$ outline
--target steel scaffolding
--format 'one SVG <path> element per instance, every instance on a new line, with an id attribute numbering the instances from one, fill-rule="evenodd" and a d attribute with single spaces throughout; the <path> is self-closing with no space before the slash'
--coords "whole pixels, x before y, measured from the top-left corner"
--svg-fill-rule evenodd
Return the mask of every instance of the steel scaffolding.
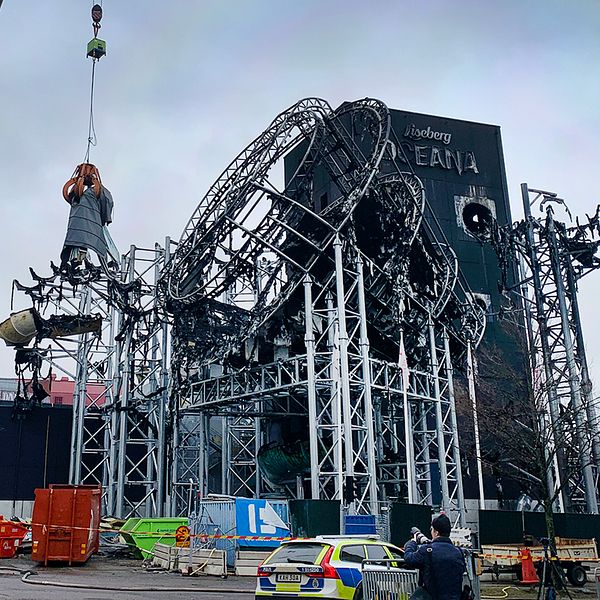
<path id="1" fill-rule="evenodd" d="M 552 468 L 548 475 L 548 485 L 557 495 L 557 510 L 564 512 L 580 511 L 598 513 L 598 468 L 600 458 L 598 408 L 593 398 L 587 363 L 577 299 L 577 280 L 600 266 L 596 253 L 600 236 L 596 217 L 587 224 L 569 226 L 555 219 L 555 210 L 562 208 L 571 216 L 564 201 L 554 193 L 529 188 L 525 183 L 521 187 L 525 218 L 523 222 L 514 224 L 501 235 L 496 244 L 501 256 L 520 264 L 520 281 L 505 289 L 516 297 L 515 305 L 524 311 L 527 334 L 531 381 L 535 406 L 539 408 L 542 429 L 550 433 L 548 453 Z M 544 216 L 539 218 L 533 216 L 532 209 L 537 203 Z"/>
<path id="2" fill-rule="evenodd" d="M 378 514 L 382 503 L 398 500 L 439 506 L 464 525 L 465 510 L 454 384 L 456 369 L 467 377 L 469 399 L 476 410 L 474 354 L 486 328 L 484 311 L 463 279 L 455 255 L 429 209 L 421 182 L 408 168 L 385 105 L 372 98 L 345 104 L 334 111 L 324 100 L 308 98 L 286 110 L 238 156 L 211 187 L 189 221 L 178 244 L 145 249 L 131 247 L 116 270 L 97 269 L 78 279 L 60 272 L 19 288 L 30 296 L 39 314 L 102 320 L 100 329 L 34 343 L 33 354 L 76 380 L 70 482 L 102 484 L 104 512 L 119 517 L 189 513 L 198 492 L 248 496 L 282 495 L 289 498 L 338 499 L 349 512 Z M 560 508 L 597 512 L 598 419 L 592 397 L 577 303 L 577 279 L 597 267 L 598 220 L 571 229 L 553 218 L 556 195 L 522 187 L 527 220 L 509 228 L 495 242 L 506 272 L 522 262 L 522 278 L 508 288 L 524 311 L 531 352 L 531 369 L 536 395 L 545 397 L 545 419 L 551 424 L 559 412 L 570 411 L 573 426 L 556 455 L 551 484 L 561 491 Z M 533 219 L 530 208 L 539 199 L 545 207 L 545 219 Z M 478 480 L 483 504 L 483 480 L 479 461 Z"/>
<path id="3" fill-rule="evenodd" d="M 216 492 L 259 496 L 264 493 L 341 500 L 350 511 L 378 514 L 380 500 L 402 499 L 441 506 L 462 521 L 464 508 L 453 384 L 453 363 L 464 363 L 468 347 L 478 345 L 484 330 L 484 316 L 460 274 L 456 259 L 437 224 L 423 220 L 426 202 L 420 180 L 399 168 L 401 147 L 392 133 L 388 108 L 375 99 L 349 103 L 334 111 L 323 100 L 305 99 L 278 116 L 267 130 L 237 157 L 209 191 L 190 221 L 158 285 L 174 321 L 172 374 L 179 407 L 174 442 L 173 488 L 180 494 L 172 509 L 184 512 L 189 489 L 197 485 L 201 494 Z M 265 458 L 272 449 L 304 464 L 275 481 Z M 280 157 L 293 154 L 299 157 L 283 184 L 269 177 Z M 370 206 L 373 225 L 355 215 Z M 423 259 L 424 269 L 411 268 L 411 256 Z M 296 439 L 294 459 L 287 444 Z M 276 430 L 288 424 L 284 437 Z"/>
<path id="4" fill-rule="evenodd" d="M 164 265 L 166 250 L 157 244 L 154 249 L 131 248 L 122 258 L 120 269 L 111 272 L 98 268 L 75 277 L 56 271 L 53 277 L 41 278 L 34 274 L 36 285 L 29 287 L 17 283 L 18 289 L 26 293 L 42 318 L 58 316 L 76 319 L 91 317 L 102 320 L 100 329 L 77 336 L 43 339 L 34 344 L 33 351 L 54 368 L 75 380 L 73 413 L 72 448 L 69 479 L 72 484 L 100 484 L 103 489 L 103 512 L 122 518 L 135 516 L 163 514 L 167 500 L 166 470 L 169 442 L 166 437 L 166 424 L 171 417 L 168 399 L 168 324 L 157 309 L 155 280 Z"/>

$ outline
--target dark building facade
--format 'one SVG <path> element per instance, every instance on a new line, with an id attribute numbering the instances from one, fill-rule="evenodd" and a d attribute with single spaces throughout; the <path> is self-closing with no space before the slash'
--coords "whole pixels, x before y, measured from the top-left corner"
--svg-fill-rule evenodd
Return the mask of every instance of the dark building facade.
<path id="1" fill-rule="evenodd" d="M 390 110 L 392 131 L 395 148 L 391 149 L 397 162 L 418 176 L 424 185 L 426 202 L 424 217 L 437 232 L 441 229 L 449 245 L 456 254 L 461 271 L 476 301 L 485 307 L 487 315 L 486 341 L 512 353 L 514 342 L 498 324 L 497 314 L 506 303 L 498 285 L 502 278 L 496 253 L 490 241 L 493 222 L 501 227 L 511 222 L 511 217 L 500 131 L 498 126 L 465 121 L 398 110 Z M 312 201 L 315 211 L 320 212 L 341 193 L 324 169 L 318 169 L 315 174 L 315 187 L 312 193 Z M 356 143 L 361 147 L 361 140 L 367 136 L 364 123 L 345 121 L 345 127 Z M 286 174 L 294 173 L 306 147 L 302 145 L 286 156 Z M 380 166 L 382 176 L 393 167 L 385 156 Z M 508 274 L 508 282 L 514 281 L 514 275 Z"/>
<path id="2" fill-rule="evenodd" d="M 512 222 L 500 130 L 498 126 L 390 109 L 393 147 L 388 150 L 395 162 L 385 155 L 380 165 L 381 177 L 399 166 L 405 171 L 414 173 L 423 183 L 425 195 L 424 217 L 439 240 L 441 233 L 456 255 L 461 274 L 476 301 L 486 310 L 486 329 L 483 342 L 476 353 L 479 357 L 477 402 L 502 404 L 509 401 L 511 395 L 522 393 L 525 375 L 522 348 L 514 326 L 508 326 L 501 316 L 508 304 L 499 285 L 503 278 L 497 254 L 491 242 L 495 226 L 501 227 Z M 461 424 L 461 443 L 465 461 L 463 472 L 466 496 L 472 498 L 478 496 L 473 444 L 473 431 L 468 419 Z M 314 184 L 309 201 L 318 213 L 340 196 L 339 189 L 326 170 L 322 168 L 315 172 Z M 367 123 L 348 119 L 344 121 L 345 132 L 360 147 L 367 149 L 371 137 Z M 300 145 L 286 157 L 286 184 L 297 169 L 307 145 Z M 367 206 L 363 213 L 357 212 L 356 220 L 363 220 L 358 229 L 378 228 L 379 220 L 370 218 Z M 484 356 L 493 354 L 497 365 L 511 365 L 505 373 L 489 371 Z M 486 496 L 492 499 L 496 494 L 496 476 L 491 473 L 485 478 Z M 465 395 L 465 364 L 456 364 L 455 377 Z M 509 285 L 516 280 L 516 265 L 505 276 Z M 507 496 L 515 495 L 510 485 L 505 485 Z M 372 239 L 380 239 L 374 231 Z M 465 414 L 470 411 L 466 403 Z"/>
<path id="3" fill-rule="evenodd" d="M 391 110 L 392 126 L 396 135 L 398 156 L 423 182 L 427 203 L 425 218 L 431 221 L 437 220 L 447 239 L 457 256 L 461 271 L 478 301 L 485 305 L 488 316 L 486 340 L 502 346 L 510 343 L 497 325 L 495 316 L 505 302 L 498 288 L 501 277 L 497 256 L 489 241 L 492 220 L 501 226 L 511 222 L 511 217 L 500 131 L 498 126 L 470 122 L 397 110 Z"/>

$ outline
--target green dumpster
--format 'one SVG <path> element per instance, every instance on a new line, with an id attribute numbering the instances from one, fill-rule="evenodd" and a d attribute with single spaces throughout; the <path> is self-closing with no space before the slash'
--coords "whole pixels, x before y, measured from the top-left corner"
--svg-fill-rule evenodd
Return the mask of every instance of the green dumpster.
<path id="1" fill-rule="evenodd" d="M 189 545 L 189 538 L 188 519 L 183 517 L 164 517 L 160 518 L 131 518 L 127 520 L 120 530 L 121 536 L 138 557 L 151 558 L 154 545 L 158 542 L 168 545 L 176 545 L 185 546 Z"/>

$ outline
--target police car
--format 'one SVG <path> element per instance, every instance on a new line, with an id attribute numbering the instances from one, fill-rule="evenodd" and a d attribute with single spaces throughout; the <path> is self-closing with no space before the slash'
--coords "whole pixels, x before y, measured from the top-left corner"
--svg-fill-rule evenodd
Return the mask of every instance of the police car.
<path id="1" fill-rule="evenodd" d="M 268 597 L 280 599 L 303 598 L 328 598 L 342 600 L 362 600 L 362 561 L 366 559 L 374 560 L 395 559 L 399 561 L 397 566 L 403 564 L 402 551 L 393 545 L 380 541 L 376 538 L 367 538 L 348 536 L 319 536 L 313 539 L 295 540 L 282 543 L 280 547 L 273 551 L 259 567 L 257 573 L 256 600 Z"/>

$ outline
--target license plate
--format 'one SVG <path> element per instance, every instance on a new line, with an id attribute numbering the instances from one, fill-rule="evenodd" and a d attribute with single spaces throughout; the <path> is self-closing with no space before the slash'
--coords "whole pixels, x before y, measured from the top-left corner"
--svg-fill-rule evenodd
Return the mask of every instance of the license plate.
<path id="1" fill-rule="evenodd" d="M 299 574 L 277 574 L 276 577 L 276 581 L 279 582 L 294 582 L 299 583 L 301 580 L 301 575 Z"/>

